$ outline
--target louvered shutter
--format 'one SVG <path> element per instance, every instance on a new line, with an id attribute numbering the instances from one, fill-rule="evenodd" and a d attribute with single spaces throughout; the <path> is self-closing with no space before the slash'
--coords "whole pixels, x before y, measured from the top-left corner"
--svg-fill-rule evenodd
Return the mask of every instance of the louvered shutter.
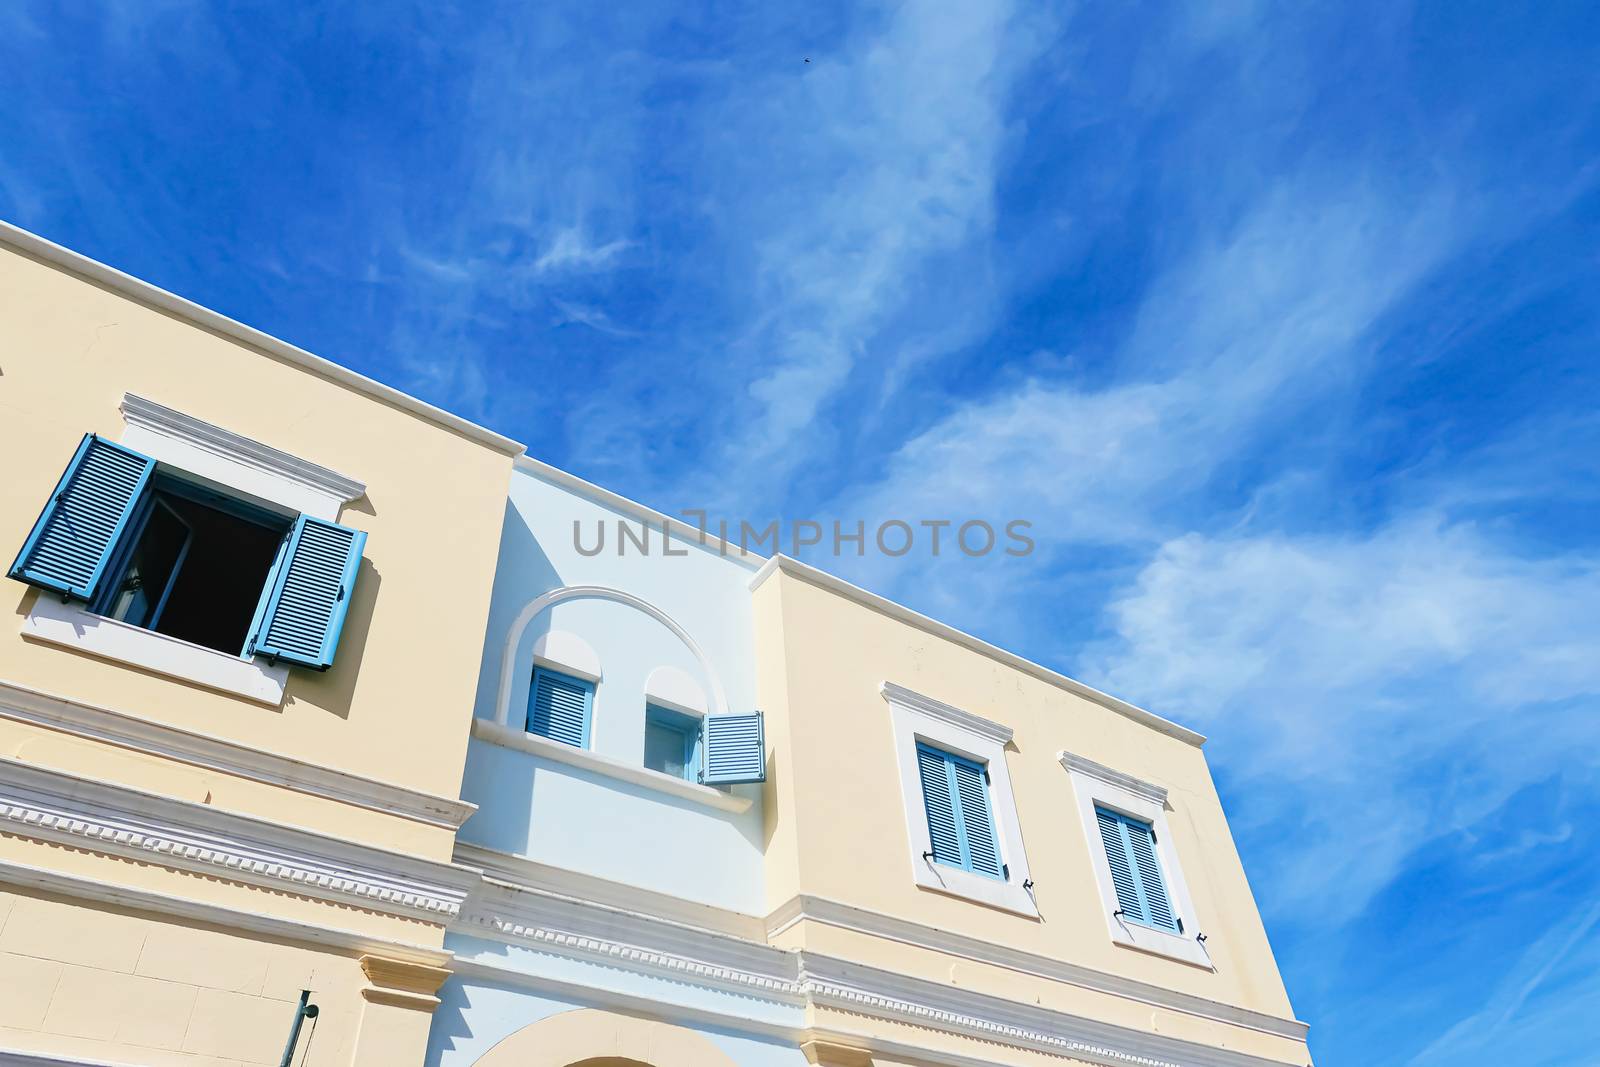
<path id="1" fill-rule="evenodd" d="M 530 695 L 527 732 L 579 748 L 587 747 L 593 686 L 585 681 L 541 668 L 536 668 Z"/>
<path id="2" fill-rule="evenodd" d="M 251 643 L 251 652 L 322 670 L 332 665 L 353 593 L 367 533 L 304 515 L 298 517 L 269 580 L 269 591 Z"/>
<path id="3" fill-rule="evenodd" d="M 704 764 L 700 780 L 706 784 L 736 784 L 765 782 L 764 716 L 759 711 L 754 713 L 709 716 L 704 720 L 702 746 Z"/>
<path id="4" fill-rule="evenodd" d="M 84 437 L 11 568 L 9 576 L 78 599 L 91 600 L 96 596 L 109 560 L 145 490 L 155 466 L 155 460 L 91 434 Z"/>
<path id="5" fill-rule="evenodd" d="M 950 782 L 947 757 L 944 753 L 920 744 L 917 748 L 918 767 L 928 824 L 933 858 L 937 862 L 959 867 L 965 866 L 954 796 Z"/>
<path id="6" fill-rule="evenodd" d="M 1179 932 L 1179 923 L 1173 912 L 1160 867 L 1153 828 L 1149 824 L 1097 807 L 1096 815 L 1120 909 L 1129 920 L 1171 932 Z"/>
<path id="7" fill-rule="evenodd" d="M 996 841 L 984 767 L 960 758 L 953 757 L 949 760 L 960 808 L 960 825 L 963 832 L 970 869 L 978 873 L 998 878 L 1002 876 L 1002 865 Z"/>
<path id="8" fill-rule="evenodd" d="M 1145 907 L 1145 919 L 1151 926 L 1177 933 L 1178 926 L 1170 904 L 1157 856 L 1153 829 L 1145 824 L 1124 820 L 1123 825 L 1129 840 L 1130 851 Z"/>
<path id="9" fill-rule="evenodd" d="M 1139 896 L 1136 878 L 1123 833 L 1121 819 L 1112 813 L 1097 807 L 1096 814 L 1098 824 L 1120 910 L 1126 915 L 1139 921 L 1144 921 L 1144 908 Z"/>

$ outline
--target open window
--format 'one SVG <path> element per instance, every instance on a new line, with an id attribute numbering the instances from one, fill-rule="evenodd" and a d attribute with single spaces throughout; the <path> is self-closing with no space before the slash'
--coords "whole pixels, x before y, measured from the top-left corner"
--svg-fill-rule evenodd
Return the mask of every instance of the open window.
<path id="1" fill-rule="evenodd" d="M 331 666 L 358 573 L 366 534 L 308 515 L 291 516 L 256 505 L 242 496 L 204 486 L 138 451 L 86 434 L 10 569 L 9 576 L 57 594 L 63 602 L 81 602 L 91 616 L 122 624 L 117 635 L 144 630 L 193 646 L 245 660 L 258 656 L 321 670 Z M 172 673 L 170 648 L 155 655 L 102 635 L 92 652 Z M 229 689 L 208 673 L 206 683 Z"/>
<path id="2" fill-rule="evenodd" d="M 144 499 L 112 559 L 103 590 L 91 609 L 100 615 L 234 655 L 245 654 L 250 629 L 280 547 L 294 525 L 291 520 L 159 474 L 152 479 Z"/>
<path id="3" fill-rule="evenodd" d="M 646 707 L 644 754 L 644 767 L 688 781 L 697 781 L 699 776 L 702 723 L 700 718 L 651 704 Z"/>

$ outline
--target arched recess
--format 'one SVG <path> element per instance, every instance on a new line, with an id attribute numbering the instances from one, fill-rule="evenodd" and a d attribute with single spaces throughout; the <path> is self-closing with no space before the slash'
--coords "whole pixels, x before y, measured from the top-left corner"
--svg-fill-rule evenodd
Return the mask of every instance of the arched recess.
<path id="1" fill-rule="evenodd" d="M 697 642 L 673 619 L 650 602 L 622 590 L 599 586 L 566 586 L 549 591 L 536 598 L 523 608 L 509 629 L 504 648 L 495 711 L 495 721 L 502 726 L 510 723 L 510 702 L 515 683 L 517 651 L 531 623 L 544 611 L 563 601 L 582 598 L 607 600 L 625 605 L 640 611 L 659 622 L 678 638 L 695 658 L 711 685 L 713 714 L 727 711 L 727 703 L 720 679 Z"/>
<path id="2" fill-rule="evenodd" d="M 701 1033 L 677 1026 L 596 1009 L 575 1009 L 532 1023 L 504 1038 L 475 1062 L 474 1067 L 737 1067 L 736 1062 Z"/>

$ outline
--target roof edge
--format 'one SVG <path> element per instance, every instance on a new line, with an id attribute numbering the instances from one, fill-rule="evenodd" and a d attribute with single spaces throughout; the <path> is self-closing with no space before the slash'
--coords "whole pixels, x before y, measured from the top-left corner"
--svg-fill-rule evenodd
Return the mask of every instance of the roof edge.
<path id="1" fill-rule="evenodd" d="M 670 524 L 677 530 L 700 535 L 693 540 L 699 545 L 726 558 L 750 567 L 759 567 L 769 562 L 768 557 L 750 551 L 680 518 L 674 518 L 525 453 L 516 457 L 514 466 L 569 490 L 588 497 L 610 508 L 664 529 Z"/>
<path id="2" fill-rule="evenodd" d="M 1207 741 L 1204 735 L 992 644 L 807 564 L 777 553 L 751 579 L 750 588 L 753 593 L 774 574 L 780 571 L 833 592 L 939 637 L 946 639 L 1109 709 L 1152 729 L 1198 748 Z"/>
<path id="3" fill-rule="evenodd" d="M 514 456 L 526 452 L 523 444 L 301 348 L 0 219 L 0 242 L 49 264 L 102 285 L 125 296 L 231 338 L 355 390 L 367 394 L 503 453 Z"/>

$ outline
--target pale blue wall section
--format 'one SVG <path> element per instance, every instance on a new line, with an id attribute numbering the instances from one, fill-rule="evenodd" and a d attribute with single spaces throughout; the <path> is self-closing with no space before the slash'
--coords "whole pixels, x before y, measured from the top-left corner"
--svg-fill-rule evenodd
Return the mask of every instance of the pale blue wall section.
<path id="1" fill-rule="evenodd" d="M 734 792 L 755 799 L 750 811 L 737 815 L 474 739 L 469 749 L 462 796 L 480 807 L 461 832 L 462 839 L 550 864 L 734 910 L 758 915 L 763 908 L 760 786 L 734 786 Z M 628 544 L 625 556 L 617 553 L 619 518 L 638 531 L 639 521 L 520 468 L 512 479 L 475 714 L 493 719 L 504 643 L 516 617 L 533 599 L 557 587 L 585 585 L 617 588 L 648 602 L 679 624 L 698 643 L 725 691 L 730 712 L 754 708 L 754 648 L 748 584 L 758 562 L 740 562 L 698 545 L 691 525 L 674 524 L 676 556 L 663 555 L 660 528 L 650 530 L 648 556 Z M 646 679 L 657 667 L 678 667 L 697 680 L 710 698 L 715 686 L 685 645 L 659 621 L 628 605 L 602 600 L 560 602 L 533 622 L 516 651 L 509 724 L 520 727 L 525 719 L 535 640 L 552 628 L 577 634 L 598 653 L 603 677 L 596 691 L 590 746 L 596 753 L 638 765 L 642 762 Z M 574 522 L 578 522 L 584 548 L 593 548 L 600 523 L 607 529 L 604 552 L 583 556 L 574 543 Z"/>

